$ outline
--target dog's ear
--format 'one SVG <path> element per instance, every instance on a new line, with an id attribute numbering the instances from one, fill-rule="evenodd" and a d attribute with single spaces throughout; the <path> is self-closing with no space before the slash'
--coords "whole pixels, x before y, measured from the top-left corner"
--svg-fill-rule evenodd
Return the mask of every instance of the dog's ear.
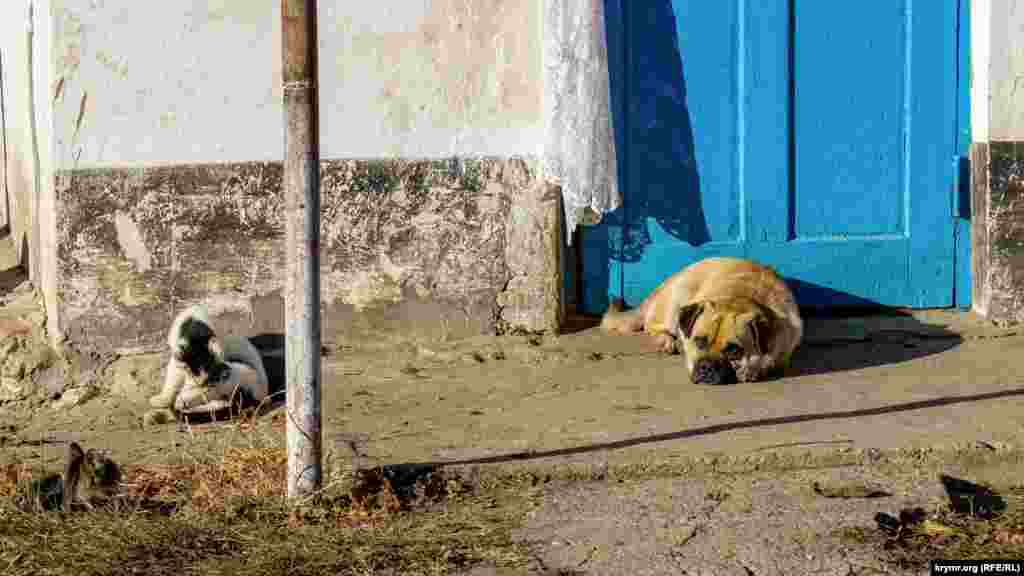
<path id="1" fill-rule="evenodd" d="M 209 341 L 208 346 L 209 352 L 219 363 L 224 361 L 223 347 L 219 339 L 214 334 Z"/>
<path id="2" fill-rule="evenodd" d="M 700 314 L 704 311 L 705 302 L 694 302 L 680 309 L 679 324 L 679 328 L 684 336 L 688 339 L 691 335 L 693 327 Z"/>
<path id="3" fill-rule="evenodd" d="M 759 312 L 753 314 L 747 321 L 754 344 L 760 354 L 765 354 L 771 349 L 774 324 L 774 320 L 769 312 Z"/>

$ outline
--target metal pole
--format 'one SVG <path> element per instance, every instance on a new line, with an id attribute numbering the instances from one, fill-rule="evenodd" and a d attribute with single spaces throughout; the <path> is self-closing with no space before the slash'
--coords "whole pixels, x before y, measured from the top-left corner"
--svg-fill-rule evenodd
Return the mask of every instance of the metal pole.
<path id="1" fill-rule="evenodd" d="M 310 495 L 321 487 L 321 348 L 319 250 L 320 186 L 317 93 L 317 0 L 282 0 L 283 94 L 285 130 L 283 181 L 285 199 L 287 276 L 285 282 L 286 360 L 287 395 L 288 499 L 293 500 Z"/>

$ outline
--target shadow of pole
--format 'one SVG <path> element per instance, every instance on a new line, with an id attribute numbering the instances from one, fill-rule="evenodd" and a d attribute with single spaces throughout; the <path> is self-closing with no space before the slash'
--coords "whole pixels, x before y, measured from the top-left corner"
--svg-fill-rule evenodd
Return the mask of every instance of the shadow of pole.
<path id="1" fill-rule="evenodd" d="M 486 457 L 417 463 L 400 464 L 396 466 L 430 466 L 434 467 L 479 464 L 503 463 L 569 456 L 594 452 L 617 450 L 647 444 L 705 436 L 738 430 L 825 420 L 838 420 L 902 412 L 1018 396 L 1024 396 L 1024 387 L 971 395 L 950 396 L 865 409 L 838 411 L 767 418 L 705 426 L 681 431 L 595 444 L 543 451 L 524 451 Z"/>

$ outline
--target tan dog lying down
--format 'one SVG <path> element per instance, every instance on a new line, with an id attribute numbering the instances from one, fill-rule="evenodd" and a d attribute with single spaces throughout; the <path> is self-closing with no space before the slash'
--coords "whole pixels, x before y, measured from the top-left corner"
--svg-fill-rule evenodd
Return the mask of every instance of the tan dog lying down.
<path id="1" fill-rule="evenodd" d="M 677 341 L 681 341 L 693 383 L 720 384 L 761 380 L 788 367 L 793 352 L 801 341 L 803 331 L 801 318 L 793 294 L 782 279 L 773 269 L 750 260 L 727 257 L 715 257 L 699 261 L 675 273 L 655 289 L 636 310 L 624 311 L 612 305 L 602 320 L 602 329 L 615 333 L 645 332 L 655 338 L 661 350 L 669 353 L 677 351 Z"/>

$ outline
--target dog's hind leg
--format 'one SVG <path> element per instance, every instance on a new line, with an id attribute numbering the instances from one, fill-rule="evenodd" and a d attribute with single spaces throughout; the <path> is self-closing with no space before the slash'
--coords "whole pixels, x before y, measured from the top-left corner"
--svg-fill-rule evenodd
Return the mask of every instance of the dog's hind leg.
<path id="1" fill-rule="evenodd" d="M 610 304 L 608 309 L 602 318 L 601 327 L 604 332 L 626 334 L 639 332 L 644 330 L 645 318 L 644 310 L 642 306 L 631 310 L 624 310 L 624 304 L 619 300 L 615 300 Z"/>

